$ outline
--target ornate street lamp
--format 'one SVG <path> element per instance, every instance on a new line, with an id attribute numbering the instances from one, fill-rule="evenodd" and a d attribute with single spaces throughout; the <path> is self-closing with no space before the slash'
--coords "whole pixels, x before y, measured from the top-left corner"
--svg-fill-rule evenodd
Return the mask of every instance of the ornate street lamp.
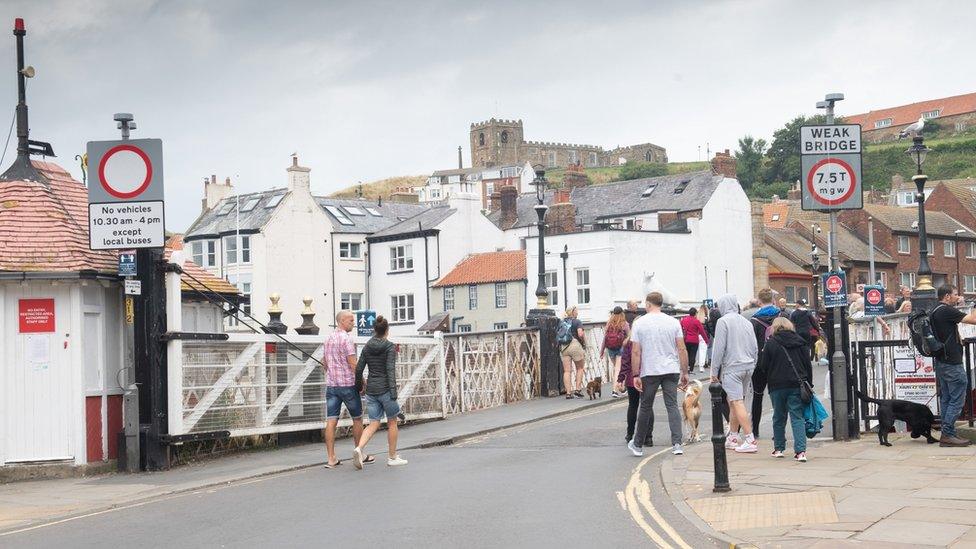
<path id="1" fill-rule="evenodd" d="M 922 166 L 929 150 L 924 144 L 922 135 L 916 135 L 913 139 L 913 145 L 905 151 L 910 156 L 916 165 L 916 174 L 912 178 L 917 188 L 916 200 L 918 204 L 919 263 L 917 284 L 912 297 L 913 310 L 928 310 L 935 304 L 935 289 L 932 284 L 932 273 L 928 258 L 928 242 L 925 219 L 925 212 L 924 205 L 925 201 L 924 188 L 928 177 L 922 173 Z"/>
<path id="2" fill-rule="evenodd" d="M 538 284 L 535 293 L 537 300 L 537 308 L 542 309 L 548 307 L 548 293 L 545 282 L 545 249 L 544 245 L 545 225 L 545 218 L 548 208 L 544 202 L 546 189 L 548 182 L 545 178 L 545 171 L 541 166 L 535 168 L 535 178 L 531 184 L 535 187 L 537 203 L 534 207 L 538 218 L 537 224 L 538 230 Z"/>
<path id="3" fill-rule="evenodd" d="M 812 297 L 811 304 L 814 312 L 819 315 L 819 281 L 820 257 L 818 247 L 816 243 L 816 235 L 821 232 L 819 225 L 815 223 L 810 226 L 811 251 L 810 253 L 811 259 L 812 281 Z"/>
<path id="4" fill-rule="evenodd" d="M 545 282 L 545 248 L 544 244 L 545 218 L 548 208 L 545 204 L 545 193 L 548 182 L 545 178 L 544 170 L 541 165 L 534 167 L 536 176 L 532 183 L 535 188 L 537 203 L 534 207 L 538 218 L 538 284 L 535 294 L 537 298 L 536 307 L 530 310 L 526 318 L 526 327 L 539 329 L 540 393 L 546 396 L 556 396 L 560 395 L 561 373 L 561 365 L 556 337 L 559 321 L 554 311 L 548 307 L 548 294 Z"/>

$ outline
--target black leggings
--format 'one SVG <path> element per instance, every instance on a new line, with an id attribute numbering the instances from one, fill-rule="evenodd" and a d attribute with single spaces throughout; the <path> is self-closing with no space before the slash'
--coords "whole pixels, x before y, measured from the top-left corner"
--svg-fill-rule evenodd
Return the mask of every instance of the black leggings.
<path id="1" fill-rule="evenodd" d="M 699 343 L 689 343 L 685 342 L 686 347 L 688 356 L 688 368 L 689 372 L 693 372 L 694 370 L 699 347 Z"/>
<path id="2" fill-rule="evenodd" d="M 636 388 L 627 386 L 628 401 L 627 418 L 627 430 L 626 435 L 628 440 L 632 438 L 634 433 L 640 400 L 641 393 Z"/>

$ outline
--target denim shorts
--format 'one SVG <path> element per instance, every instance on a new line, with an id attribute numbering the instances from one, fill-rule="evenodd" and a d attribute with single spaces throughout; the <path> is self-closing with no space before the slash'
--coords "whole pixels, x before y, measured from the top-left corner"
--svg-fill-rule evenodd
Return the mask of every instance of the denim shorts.
<path id="1" fill-rule="evenodd" d="M 329 386 L 326 391 L 327 411 L 327 419 L 338 419 L 341 411 L 341 405 L 344 404 L 352 419 L 357 419 L 362 417 L 362 401 L 359 393 L 354 386 L 342 387 L 333 387 Z"/>
<path id="2" fill-rule="evenodd" d="M 606 352 L 610 359 L 613 360 L 621 356 L 622 352 L 622 349 L 612 349 L 606 348 Z"/>
<path id="3" fill-rule="evenodd" d="M 385 415 L 388 420 L 395 420 L 396 416 L 400 413 L 400 407 L 396 400 L 392 398 L 391 392 L 387 392 L 380 395 L 366 395 L 366 407 L 368 416 L 371 421 L 380 421 Z"/>

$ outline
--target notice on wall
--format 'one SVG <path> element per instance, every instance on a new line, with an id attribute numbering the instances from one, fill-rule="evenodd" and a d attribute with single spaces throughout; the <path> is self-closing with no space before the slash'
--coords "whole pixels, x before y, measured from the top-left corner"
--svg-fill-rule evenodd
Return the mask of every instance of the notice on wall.
<path id="1" fill-rule="evenodd" d="M 47 370 L 50 364 L 51 359 L 50 352 L 50 336 L 46 334 L 34 334 L 25 337 L 25 345 L 24 352 L 25 358 L 28 368 L 35 371 L 43 370 Z"/>
<path id="2" fill-rule="evenodd" d="M 931 358 L 918 355 L 908 346 L 893 347 L 893 358 L 895 393 L 895 398 L 926 405 L 937 415 L 936 379 L 933 364 Z"/>
<path id="3" fill-rule="evenodd" d="M 19 333 L 23 334 L 30 333 L 51 333 L 55 331 L 55 300 L 52 298 L 35 298 L 31 299 L 20 299 L 18 305 Z"/>

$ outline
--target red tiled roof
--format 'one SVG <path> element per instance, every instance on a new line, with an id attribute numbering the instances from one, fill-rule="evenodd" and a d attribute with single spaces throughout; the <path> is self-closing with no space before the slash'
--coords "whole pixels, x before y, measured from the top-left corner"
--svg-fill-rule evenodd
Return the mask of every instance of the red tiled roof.
<path id="1" fill-rule="evenodd" d="M 790 203 L 781 201 L 763 204 L 762 208 L 763 212 L 763 223 L 766 227 L 779 228 L 784 228 L 786 227 L 790 211 Z"/>
<path id="2" fill-rule="evenodd" d="M 87 189 L 66 171 L 54 163 L 33 161 L 33 166 L 49 179 L 49 185 L 27 181 L 0 182 L 0 270 L 7 271 L 73 272 L 92 269 L 100 272 L 117 273 L 117 256 L 111 251 L 94 251 L 89 248 Z"/>
<path id="3" fill-rule="evenodd" d="M 181 288 L 187 297 L 201 297 L 194 290 L 205 292 L 214 292 L 226 295 L 240 295 L 237 287 L 227 281 L 212 274 L 194 262 L 187 255 L 182 266 L 185 274 L 181 275 Z M 165 259 L 169 259 L 174 251 L 183 250 L 183 244 L 182 235 L 174 235 L 166 242 Z"/>
<path id="4" fill-rule="evenodd" d="M 943 117 L 976 112 L 976 93 L 970 93 L 951 97 L 929 100 L 896 107 L 888 108 L 850 116 L 844 117 L 846 123 L 855 124 L 861 124 L 863 131 L 870 131 L 875 130 L 874 122 L 890 118 L 892 122 L 888 127 L 895 127 L 910 124 L 917 121 L 922 113 L 940 109 L 939 118 Z"/>
<path id="5" fill-rule="evenodd" d="M 438 287 L 526 280 L 526 254 L 524 250 L 505 251 L 474 254 L 461 261 L 457 266 L 433 286 Z"/>

